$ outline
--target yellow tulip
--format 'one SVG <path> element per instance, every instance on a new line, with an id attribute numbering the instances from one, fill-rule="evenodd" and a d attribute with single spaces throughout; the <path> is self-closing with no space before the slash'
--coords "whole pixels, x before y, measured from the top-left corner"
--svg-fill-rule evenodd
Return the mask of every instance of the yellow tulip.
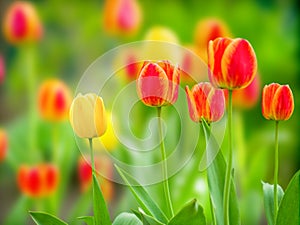
<path id="1" fill-rule="evenodd" d="M 102 98 L 95 94 L 91 93 L 84 95 L 83 96 L 80 92 L 73 101 L 71 105 L 69 116 L 70 116 L 70 122 L 73 129 L 76 134 L 81 138 L 90 138 L 99 137 L 105 133 L 107 126 L 105 108 Z"/>
<path id="2" fill-rule="evenodd" d="M 105 134 L 100 138 L 100 140 L 105 148 L 105 149 L 110 151 L 115 149 L 116 148 L 118 144 L 118 140 L 114 132 L 113 124 L 114 125 L 116 125 L 112 123 L 112 117 L 111 112 L 107 112 L 108 123 L 107 124 L 107 130 Z"/>

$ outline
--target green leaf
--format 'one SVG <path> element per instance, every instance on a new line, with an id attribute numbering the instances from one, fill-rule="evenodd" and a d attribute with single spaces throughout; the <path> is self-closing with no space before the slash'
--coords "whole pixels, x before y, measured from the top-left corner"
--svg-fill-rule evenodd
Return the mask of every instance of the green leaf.
<path id="1" fill-rule="evenodd" d="M 185 224 L 192 225 L 206 225 L 206 221 L 205 216 L 203 210 L 203 208 L 199 205 L 195 199 L 194 199 L 182 208 L 171 220 L 168 224 L 169 225 L 181 225 Z"/>
<path id="2" fill-rule="evenodd" d="M 92 216 L 80 216 L 82 217 L 77 217 L 77 219 L 82 220 L 88 225 L 94 225 L 94 217 Z"/>
<path id="3" fill-rule="evenodd" d="M 276 225 L 296 225 L 300 224 L 300 192 L 300 169 L 294 176 L 290 182 L 288 186 L 281 202 L 279 206 L 279 208 L 277 216 Z"/>
<path id="4" fill-rule="evenodd" d="M 139 208 L 139 211 L 133 211 L 136 216 L 142 221 L 143 225 L 164 225 L 164 224 L 160 222 L 153 217 L 146 214 L 145 214 L 143 210 Z"/>
<path id="5" fill-rule="evenodd" d="M 226 169 L 226 162 L 221 150 L 219 150 L 219 145 L 212 134 L 208 125 L 205 120 L 202 120 L 203 129 L 205 133 L 206 143 L 210 141 L 207 149 L 206 150 L 209 157 L 209 152 L 214 152 L 218 151 L 217 155 L 210 165 L 207 170 L 209 190 L 210 190 L 211 198 L 216 219 L 217 225 L 223 225 L 224 221 L 223 208 L 223 199 L 225 179 Z M 230 189 L 229 214 L 230 224 L 239 225 L 241 224 L 239 210 L 238 206 L 237 195 L 234 183 L 231 178 Z"/>
<path id="6" fill-rule="evenodd" d="M 93 203 L 94 215 L 94 219 L 95 225 L 110 225 L 112 224 L 110 220 L 109 212 L 103 196 L 102 192 L 95 174 L 93 172 Z"/>
<path id="7" fill-rule="evenodd" d="M 131 213 L 121 213 L 121 214 L 117 216 L 113 223 L 113 225 L 142 225 L 142 223 L 138 218 L 137 216 Z"/>
<path id="8" fill-rule="evenodd" d="M 68 224 L 58 218 L 50 214 L 43 212 L 29 212 L 32 218 L 37 225 L 66 225 Z"/>
<path id="9" fill-rule="evenodd" d="M 167 217 L 165 215 L 155 202 L 150 196 L 144 188 L 129 174 L 120 168 L 116 165 L 115 166 L 118 172 L 124 181 L 129 187 L 132 193 L 141 207 L 145 212 L 145 213 L 150 215 L 157 219 L 159 221 L 163 223 L 167 223 L 168 221 Z"/>
<path id="10" fill-rule="evenodd" d="M 264 200 L 264 204 L 266 216 L 268 223 L 268 225 L 274 225 L 274 185 L 262 182 L 263 186 Z M 282 189 L 278 184 L 277 187 L 277 191 L 278 201 L 278 205 L 279 205 L 284 194 L 283 190 Z"/>

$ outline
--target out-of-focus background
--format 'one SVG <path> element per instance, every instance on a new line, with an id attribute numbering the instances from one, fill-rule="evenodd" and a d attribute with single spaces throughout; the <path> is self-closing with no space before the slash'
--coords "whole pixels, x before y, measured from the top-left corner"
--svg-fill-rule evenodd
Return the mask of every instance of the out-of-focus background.
<path id="1" fill-rule="evenodd" d="M 290 120 L 280 123 L 279 149 L 280 155 L 279 183 L 285 189 L 292 176 L 300 167 L 300 145 L 298 135 L 300 129 L 299 116 L 300 99 L 299 56 L 299 8 L 296 1 L 282 1 L 251 0 L 242 1 L 124 0 L 88 1 L 39 1 L 17 2 L 4 0 L 0 2 L 1 35 L 0 40 L 0 224 L 32 224 L 28 210 L 43 210 L 53 213 L 74 224 L 80 224 L 75 218 L 91 213 L 90 167 L 82 157 L 76 145 L 73 133 L 68 121 L 68 110 L 79 80 L 91 63 L 104 53 L 122 44 L 144 40 L 155 40 L 171 42 L 187 48 L 206 61 L 206 49 L 208 41 L 219 36 L 240 37 L 247 39 L 252 45 L 256 53 L 258 62 L 258 79 L 251 89 L 236 97 L 234 118 L 237 185 L 243 225 L 266 224 L 263 209 L 262 190 L 261 181 L 272 183 L 273 169 L 273 155 L 274 123 L 265 120 L 261 114 L 260 99 L 262 87 L 266 84 L 273 82 L 290 85 L 295 98 L 295 111 Z M 195 196 L 209 213 L 205 173 L 200 173 L 196 170 L 190 174 L 186 168 L 171 179 L 171 191 L 176 210 Z M 103 178 L 101 180 L 103 191 L 113 218 L 121 211 L 128 211 L 137 206 L 127 188 Z M 103 145 L 99 147 L 98 168 L 109 177 L 114 177 L 111 161 L 102 156 L 101 151 L 109 150 L 113 156 L 127 162 L 131 160 L 124 152 L 124 147 L 115 136 L 112 127 L 103 138 Z M 141 104 L 136 107 L 130 119 L 132 129 L 136 136 L 142 136 L 147 132 L 148 126 L 142 124 L 156 114 Z M 135 79 L 139 66 L 129 64 L 120 75 L 120 85 L 124 85 Z M 159 185 L 153 185 L 148 188 L 159 203 L 161 190 Z M 169 110 L 171 127 L 170 132 L 181 128 L 172 119 L 172 110 Z M 172 147 L 176 141 L 176 137 L 169 134 L 167 142 L 167 149 Z M 117 118 L 118 123 L 112 126 L 122 127 L 122 123 L 127 123 L 127 118 Z M 182 82 L 193 86 L 193 81 L 182 78 Z M 134 60 L 134 55 L 128 55 L 128 63 Z M 183 138 L 188 137 L 190 131 L 183 131 Z M 157 155 L 153 154 L 153 160 L 157 159 Z"/>

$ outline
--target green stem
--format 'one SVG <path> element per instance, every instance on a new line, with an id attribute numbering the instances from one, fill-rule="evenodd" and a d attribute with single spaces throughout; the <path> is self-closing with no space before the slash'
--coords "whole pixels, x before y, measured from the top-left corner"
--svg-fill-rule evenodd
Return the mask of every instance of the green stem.
<path id="1" fill-rule="evenodd" d="M 275 124 L 275 152 L 274 173 L 274 223 L 276 222 L 276 218 L 278 209 L 278 200 L 277 193 L 278 175 L 278 156 L 278 129 L 279 121 L 276 121 Z"/>
<path id="2" fill-rule="evenodd" d="M 162 164 L 163 180 L 164 192 L 168 209 L 171 216 L 172 218 L 174 215 L 171 199 L 168 181 L 167 167 L 166 154 L 163 138 L 162 133 L 161 114 L 161 107 L 158 107 L 157 110 L 158 119 L 159 137 L 161 146 Z"/>
<path id="3" fill-rule="evenodd" d="M 228 127 L 229 149 L 228 162 L 226 170 L 225 181 L 224 194 L 223 205 L 224 223 L 225 225 L 229 225 L 229 210 L 230 190 L 230 184 L 232 165 L 232 120 L 232 90 L 228 90 L 229 94 L 228 115 Z"/>
<path id="4" fill-rule="evenodd" d="M 95 169 L 94 154 L 93 149 L 93 142 L 92 138 L 89 138 L 90 151 L 91 157 L 92 172 L 94 175 Z"/>

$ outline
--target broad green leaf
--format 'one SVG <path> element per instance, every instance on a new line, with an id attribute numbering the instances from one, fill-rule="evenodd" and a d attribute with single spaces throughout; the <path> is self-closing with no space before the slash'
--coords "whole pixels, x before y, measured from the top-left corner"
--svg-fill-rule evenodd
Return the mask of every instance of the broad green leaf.
<path id="1" fill-rule="evenodd" d="M 82 220 L 88 225 L 94 225 L 94 217 L 92 216 L 80 216 L 82 217 L 77 217 L 77 219 Z"/>
<path id="2" fill-rule="evenodd" d="M 129 174 L 120 168 L 116 165 L 115 166 L 118 172 L 124 181 L 129 187 L 132 193 L 141 207 L 145 212 L 145 213 L 150 215 L 157 219 L 159 221 L 163 223 L 167 223 L 168 221 L 167 217 L 165 215 L 155 202 L 150 196 L 144 188 Z"/>
<path id="3" fill-rule="evenodd" d="M 137 216 L 131 213 L 121 213 L 121 214 L 117 216 L 113 223 L 113 225 L 142 225 L 142 223 L 138 218 Z"/>
<path id="4" fill-rule="evenodd" d="M 300 224 L 300 173 L 300 169 L 294 176 L 290 182 L 288 186 L 281 202 L 279 206 L 279 208 L 277 216 L 276 225 L 296 225 Z"/>
<path id="5" fill-rule="evenodd" d="M 37 225 L 66 225 L 68 224 L 53 215 L 43 212 L 29 212 L 32 218 Z"/>
<path id="6" fill-rule="evenodd" d="M 93 172 L 93 203 L 94 215 L 94 219 L 95 225 L 110 225 L 112 224 L 110 220 L 109 212 L 103 196 L 102 192 L 95 174 Z"/>
<path id="7" fill-rule="evenodd" d="M 196 200 L 193 200 L 190 202 L 181 209 L 171 220 L 168 224 L 169 225 L 183 225 L 187 224 L 190 225 L 206 225 L 206 221 L 205 216 L 203 210 L 203 208 L 198 204 Z"/>
<path id="8" fill-rule="evenodd" d="M 139 208 L 139 211 L 133 211 L 138 218 L 142 221 L 143 225 L 164 225 L 164 224 L 160 222 L 151 216 L 148 215 L 144 213 L 142 209 Z"/>
<path id="9" fill-rule="evenodd" d="M 221 150 L 220 149 L 215 158 L 207 169 L 208 181 L 209 188 L 214 211 L 215 213 L 217 225 L 223 225 L 224 221 L 223 208 L 223 199 L 225 179 L 226 169 L 226 162 Z M 229 212 L 229 216 L 230 224 L 239 225 L 241 224 L 239 211 L 237 198 L 237 194 L 235 188 L 233 180 L 231 178 L 230 191 Z M 210 151 L 214 153 L 219 146 L 217 142 L 212 135 L 209 127 L 205 120 L 202 120 L 202 125 L 205 133 L 206 143 L 210 138 L 210 143 L 209 148 L 215 148 L 213 149 L 206 149 L 208 152 L 208 157 Z"/>
<path id="10" fill-rule="evenodd" d="M 262 182 L 263 186 L 264 200 L 264 204 L 266 216 L 268 223 L 268 225 L 274 225 L 274 185 Z M 277 191 L 278 201 L 278 205 L 279 205 L 284 194 L 283 190 L 282 189 L 278 184 L 277 187 Z"/>

